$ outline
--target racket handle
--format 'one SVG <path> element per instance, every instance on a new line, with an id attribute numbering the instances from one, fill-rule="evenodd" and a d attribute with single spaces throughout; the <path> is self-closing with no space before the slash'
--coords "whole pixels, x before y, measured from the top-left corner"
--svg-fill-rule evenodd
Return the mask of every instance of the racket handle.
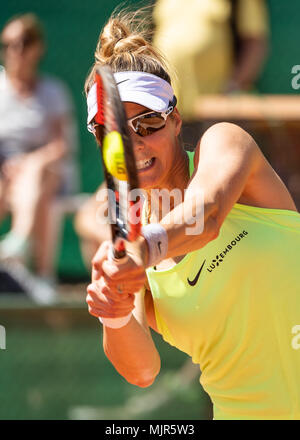
<path id="1" fill-rule="evenodd" d="M 130 320 L 132 315 L 131 311 L 127 316 L 122 317 L 118 318 L 103 318 L 99 317 L 100 322 L 107 327 L 115 329 L 124 327 Z M 124 258 L 118 259 L 114 258 L 114 252 L 113 247 L 112 245 L 109 251 L 109 259 L 110 261 L 114 260 L 117 264 L 124 264 L 127 260 L 127 256 L 123 257 Z"/>

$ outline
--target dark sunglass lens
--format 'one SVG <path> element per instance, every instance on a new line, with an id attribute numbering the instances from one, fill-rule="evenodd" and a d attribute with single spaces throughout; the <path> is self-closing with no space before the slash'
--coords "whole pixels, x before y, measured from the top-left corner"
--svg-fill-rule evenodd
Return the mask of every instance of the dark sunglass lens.
<path id="1" fill-rule="evenodd" d="M 146 136 L 151 134 L 165 127 L 165 121 L 164 119 L 161 115 L 157 114 L 150 114 L 133 121 L 133 124 L 138 133 L 142 136 Z"/>

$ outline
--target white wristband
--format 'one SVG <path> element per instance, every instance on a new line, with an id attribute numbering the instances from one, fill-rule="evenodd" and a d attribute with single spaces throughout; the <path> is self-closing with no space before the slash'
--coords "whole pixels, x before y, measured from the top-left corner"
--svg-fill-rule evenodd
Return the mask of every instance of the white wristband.
<path id="1" fill-rule="evenodd" d="M 130 320 L 132 315 L 131 311 L 127 316 L 119 318 L 103 318 L 99 317 L 99 321 L 104 325 L 110 328 L 111 328 L 115 329 L 124 327 Z"/>
<path id="2" fill-rule="evenodd" d="M 151 267 L 157 264 L 164 259 L 167 253 L 168 247 L 168 236 L 166 231 L 163 226 L 158 223 L 153 223 L 142 227 L 142 234 L 146 240 L 148 247 L 149 255 L 149 259 L 146 267 Z"/>

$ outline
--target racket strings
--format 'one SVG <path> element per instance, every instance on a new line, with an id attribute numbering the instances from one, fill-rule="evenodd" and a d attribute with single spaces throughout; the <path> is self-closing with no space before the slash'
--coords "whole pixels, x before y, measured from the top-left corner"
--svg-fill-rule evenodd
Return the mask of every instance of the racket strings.
<path id="1" fill-rule="evenodd" d="M 109 221 L 113 221 L 112 228 L 113 239 L 114 245 L 122 239 L 132 241 L 136 239 L 140 232 L 141 223 L 139 219 L 139 197 L 132 198 L 130 193 L 131 189 L 139 188 L 133 148 L 130 137 L 125 111 L 112 75 L 107 69 L 101 69 L 96 73 L 97 93 L 97 103 L 98 111 L 95 120 L 101 127 L 101 147 L 105 136 L 114 131 L 121 134 L 124 147 L 125 162 L 128 179 L 128 181 L 120 180 L 116 177 L 111 175 L 106 168 L 105 163 L 105 175 L 107 182 L 107 186 L 111 193 L 109 205 Z"/>

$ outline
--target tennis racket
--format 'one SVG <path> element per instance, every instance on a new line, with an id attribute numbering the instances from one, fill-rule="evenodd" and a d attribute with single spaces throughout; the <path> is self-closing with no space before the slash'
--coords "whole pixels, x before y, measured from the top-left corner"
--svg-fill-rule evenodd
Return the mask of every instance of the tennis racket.
<path id="1" fill-rule="evenodd" d="M 130 241 L 135 241 L 140 234 L 141 224 L 141 197 L 138 191 L 139 185 L 133 148 L 128 127 L 126 115 L 113 74 L 109 66 L 102 66 L 97 68 L 95 75 L 95 88 L 97 107 L 97 112 L 94 118 L 94 126 L 96 139 L 100 149 L 105 178 L 108 191 L 108 214 L 111 227 L 112 248 L 109 257 L 121 265 L 127 261 L 125 242 Z M 131 312 L 128 316 L 117 318 L 99 318 L 104 325 L 114 328 L 121 328 L 128 323 L 131 317 Z"/>

